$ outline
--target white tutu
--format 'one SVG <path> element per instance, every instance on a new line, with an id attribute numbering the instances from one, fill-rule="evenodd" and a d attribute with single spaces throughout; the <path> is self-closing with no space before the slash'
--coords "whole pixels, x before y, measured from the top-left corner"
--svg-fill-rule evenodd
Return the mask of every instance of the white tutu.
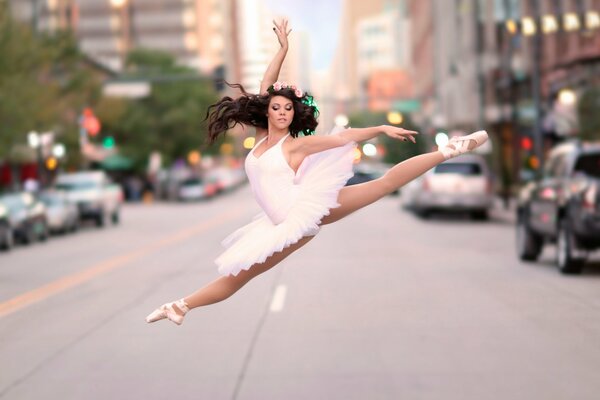
<path id="1" fill-rule="evenodd" d="M 297 242 L 304 236 L 312 236 L 318 233 L 321 219 L 330 213 L 330 209 L 339 207 L 337 200 L 339 191 L 353 175 L 353 165 L 357 143 L 351 142 L 343 146 L 312 154 L 304 159 L 292 183 L 299 193 L 282 222 L 275 224 L 264 211 L 255 216 L 250 223 L 238 229 L 224 239 L 221 244 L 227 249 L 215 260 L 221 275 L 236 275 L 242 270 L 247 270 L 254 264 L 264 262 L 269 256 Z"/>

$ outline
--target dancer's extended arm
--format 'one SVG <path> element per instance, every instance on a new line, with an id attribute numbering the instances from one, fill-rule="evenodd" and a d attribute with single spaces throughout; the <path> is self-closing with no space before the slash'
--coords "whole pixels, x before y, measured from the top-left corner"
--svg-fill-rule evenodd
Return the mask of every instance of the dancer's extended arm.
<path id="1" fill-rule="evenodd" d="M 345 130 L 337 134 L 323 136 L 315 135 L 296 138 L 293 142 L 295 148 L 292 150 L 303 154 L 304 156 L 333 148 L 343 146 L 348 143 L 353 142 L 361 142 L 375 137 L 382 133 L 393 138 L 405 141 L 410 139 L 413 143 L 417 143 L 413 135 L 419 134 L 415 131 L 407 130 L 399 127 L 384 125 L 381 126 L 364 128 L 353 128 Z"/>
<path id="2" fill-rule="evenodd" d="M 291 28 L 288 32 L 287 25 L 288 21 L 285 18 L 279 25 L 275 20 L 273 22 L 275 26 L 273 29 L 276 34 L 281 47 L 280 48 L 267 68 L 260 86 L 260 93 L 262 94 L 266 92 L 270 85 L 271 85 L 277 81 L 281 68 L 283 62 L 286 56 L 288 49 L 288 41 L 287 37 L 291 31 Z"/>

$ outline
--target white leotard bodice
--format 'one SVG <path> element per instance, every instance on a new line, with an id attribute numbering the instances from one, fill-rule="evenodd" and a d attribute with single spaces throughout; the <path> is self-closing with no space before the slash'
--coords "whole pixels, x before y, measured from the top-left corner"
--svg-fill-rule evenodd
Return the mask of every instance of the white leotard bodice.
<path id="1" fill-rule="evenodd" d="M 257 143 L 249 153 L 245 160 L 245 167 L 252 191 L 257 202 L 270 219 L 275 224 L 280 224 L 286 217 L 289 210 L 297 199 L 299 187 L 294 183 L 295 172 L 289 165 L 283 154 L 282 147 L 283 142 L 290 135 L 289 133 L 279 140 L 277 144 L 267 150 L 257 158 L 254 154 L 254 150 L 266 139 L 266 136 Z"/>

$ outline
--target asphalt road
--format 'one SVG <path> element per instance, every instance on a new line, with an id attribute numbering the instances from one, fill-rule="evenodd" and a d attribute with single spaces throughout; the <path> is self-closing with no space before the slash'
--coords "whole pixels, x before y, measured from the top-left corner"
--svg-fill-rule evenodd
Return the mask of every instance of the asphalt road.
<path id="1" fill-rule="evenodd" d="M 247 187 L 216 200 L 195 204 L 126 205 L 120 225 L 98 230 L 90 227 L 78 233 L 0 254 L 0 399 L 410 399 L 528 399 L 600 399 L 600 263 L 596 257 L 582 276 L 561 276 L 553 266 L 554 248 L 546 248 L 538 264 L 519 263 L 514 252 L 514 229 L 509 220 L 496 218 L 488 222 L 474 222 L 459 216 L 439 216 L 423 221 L 400 209 L 397 197 L 388 197 L 324 229 L 317 238 L 223 303 L 190 312 L 181 327 L 167 321 L 145 324 L 144 317 L 162 303 L 180 298 L 218 276 L 213 261 L 220 252 L 219 240 L 249 220 L 258 210 Z"/>

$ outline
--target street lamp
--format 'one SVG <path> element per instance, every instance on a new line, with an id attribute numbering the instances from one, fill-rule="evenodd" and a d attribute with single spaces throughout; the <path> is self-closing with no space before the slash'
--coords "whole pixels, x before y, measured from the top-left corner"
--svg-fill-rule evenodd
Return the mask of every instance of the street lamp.
<path id="1" fill-rule="evenodd" d="M 566 89 L 561 89 L 558 94 L 558 101 L 563 105 L 567 106 L 571 106 L 575 104 L 577 100 L 577 97 L 575 92 L 571 89 L 564 88 Z"/>
<path id="2" fill-rule="evenodd" d="M 36 156 L 38 176 L 39 182 L 42 187 L 44 182 L 44 175 L 42 148 L 42 139 L 40 135 L 35 131 L 31 131 L 28 135 L 28 142 L 29 146 L 33 148 L 36 152 Z"/>
<path id="3" fill-rule="evenodd" d="M 131 5 L 128 0 L 110 0 L 110 5 L 118 12 L 118 42 L 118 51 L 121 57 L 122 68 L 124 68 L 126 56 L 131 47 L 132 38 L 131 21 L 131 11 L 130 9 Z"/>
<path id="4" fill-rule="evenodd" d="M 345 127 L 348 125 L 349 121 L 348 117 L 344 114 L 340 114 L 336 116 L 334 120 L 335 125 L 339 127 Z"/>

